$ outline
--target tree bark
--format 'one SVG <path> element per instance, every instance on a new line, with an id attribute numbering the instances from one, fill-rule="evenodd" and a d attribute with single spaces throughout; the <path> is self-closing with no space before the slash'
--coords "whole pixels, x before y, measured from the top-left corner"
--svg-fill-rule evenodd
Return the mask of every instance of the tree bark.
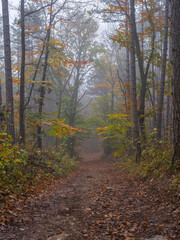
<path id="1" fill-rule="evenodd" d="M 25 95 L 24 97 L 25 93 L 25 34 L 24 9 L 24 0 L 21 0 L 21 69 L 20 86 L 20 102 L 19 117 L 20 135 L 20 143 L 24 145 L 25 145 Z"/>
<path id="2" fill-rule="evenodd" d="M 170 94 L 168 94 L 167 99 L 167 105 L 166 120 L 166 135 L 168 140 L 170 140 L 170 131 L 171 129 L 170 127 L 171 123 L 170 125 L 171 121 L 171 111 L 172 99 Z M 169 59 L 171 62 L 172 58 L 172 42 L 170 37 L 169 42 Z M 168 89 L 171 89 L 171 84 L 172 83 L 168 82 Z M 168 75 L 169 80 L 171 77 L 171 75 Z"/>
<path id="3" fill-rule="evenodd" d="M 154 65 L 152 62 L 152 84 L 153 82 L 152 91 L 152 96 L 153 108 L 155 106 L 156 102 L 156 98 L 155 83 L 155 75 L 154 77 L 155 73 Z M 154 108 L 153 119 L 153 130 L 156 126 L 156 113 Z"/>
<path id="4" fill-rule="evenodd" d="M 168 42 L 168 23 L 169 5 L 169 0 L 166 0 L 165 13 L 165 18 L 164 35 L 164 41 L 163 48 L 162 61 L 161 76 L 160 89 L 158 101 L 157 118 L 157 139 L 159 140 L 161 139 L 162 125 L 162 113 L 163 109 L 164 95 L 164 88 L 165 84 L 166 70 L 167 54 Z"/>
<path id="5" fill-rule="evenodd" d="M 2 0 L 2 6 L 3 24 L 4 44 L 4 51 L 5 65 L 5 69 L 6 89 L 6 103 L 7 111 L 9 112 L 8 119 L 8 123 L 7 125 L 9 134 L 12 136 L 13 140 L 15 140 L 14 121 L 14 113 L 13 94 L 13 88 L 12 77 L 11 58 L 11 52 L 10 39 L 9 20 L 8 1 L 9 0 Z"/>
<path id="6" fill-rule="evenodd" d="M 0 79 L 0 107 L 2 107 L 2 94 L 1 81 L 1 77 Z"/>
<path id="7" fill-rule="evenodd" d="M 147 81 L 150 65 L 154 52 L 154 47 L 155 35 L 155 31 L 154 24 L 152 20 L 151 15 L 149 12 L 148 7 L 146 2 L 145 0 L 146 6 L 145 4 L 148 15 L 148 19 L 152 29 L 151 42 L 151 51 L 147 64 L 146 68 L 144 71 L 144 66 L 143 57 L 141 53 L 139 37 L 138 36 L 136 26 L 136 22 L 134 26 L 135 30 L 135 35 L 136 51 L 138 62 L 140 74 L 141 83 L 140 94 L 140 103 L 138 115 L 139 115 L 139 124 L 141 132 L 141 136 L 144 141 L 146 139 L 145 128 L 145 100 L 147 88 Z M 134 15 L 134 23 L 135 21 L 135 13 Z"/>
<path id="8" fill-rule="evenodd" d="M 126 71 L 127 87 L 127 94 L 126 92 L 127 100 L 127 112 L 130 116 L 131 110 L 131 94 L 130 73 L 131 69 L 130 71 L 130 52 L 129 47 L 131 46 L 127 46 L 126 49 Z M 126 16 L 126 25 L 125 25 L 127 33 L 129 30 L 129 20 L 127 14 Z M 129 9 L 129 1 L 128 2 L 127 0 L 126 5 Z M 126 99 L 124 100 L 126 101 Z M 126 102 L 124 103 L 126 104 Z M 129 15 L 129 12 L 128 13 Z"/>
<path id="9" fill-rule="evenodd" d="M 172 73 L 173 71 L 172 80 L 172 85 L 173 105 L 173 131 L 174 151 L 172 159 L 172 165 L 176 164 L 175 163 L 175 162 L 180 161 L 180 1 L 178 0 L 171 0 L 170 3 L 171 14 L 170 15 L 171 23 L 171 27 L 172 47 Z"/>
<path id="10" fill-rule="evenodd" d="M 137 107 L 137 101 L 136 82 L 136 71 L 135 52 L 135 30 L 136 32 L 135 25 L 135 15 L 134 0 L 131 0 L 130 2 L 131 14 L 131 51 L 131 74 L 132 88 L 133 106 L 133 113 L 134 131 L 134 141 L 136 149 L 136 162 L 138 162 L 140 158 L 141 150 L 139 134 L 138 116 Z"/>
<path id="11" fill-rule="evenodd" d="M 61 115 L 62 101 L 62 92 L 63 94 L 62 90 L 60 90 L 58 98 L 58 113 L 57 117 L 60 121 Z M 58 149 L 59 139 L 57 136 L 55 142 L 56 147 L 56 151 Z"/>
<path id="12" fill-rule="evenodd" d="M 115 96 L 114 92 L 115 88 L 114 90 L 115 86 L 115 81 L 113 77 L 112 70 L 111 66 L 110 69 L 109 68 L 111 79 L 110 78 L 111 90 L 111 104 L 110 113 L 113 114 L 114 112 L 114 100 Z M 126 96 L 125 94 L 125 98 L 126 100 Z"/>
<path id="13" fill-rule="evenodd" d="M 49 45 L 51 33 L 52 19 L 52 9 L 53 1 L 51 1 L 50 17 L 48 30 L 47 31 L 47 39 L 45 43 L 46 44 L 45 53 L 45 57 L 43 70 L 42 79 L 42 86 L 40 88 L 39 106 L 39 115 L 40 123 L 37 127 L 38 140 L 37 142 L 38 148 L 42 149 L 42 128 L 41 123 L 43 111 L 44 100 L 45 94 L 45 84 L 47 72 L 48 65 L 49 49 Z"/>
<path id="14" fill-rule="evenodd" d="M 69 125 L 73 127 L 74 127 L 75 123 L 75 119 L 77 111 L 78 92 L 80 84 L 80 66 L 77 66 L 77 72 L 74 84 L 74 90 L 72 95 L 71 102 L 69 118 Z M 75 146 L 76 138 L 77 137 L 73 136 L 69 138 L 68 146 L 71 158 L 72 157 L 75 155 Z M 80 59 L 81 51 L 78 58 L 80 62 L 81 57 Z"/>
<path id="15" fill-rule="evenodd" d="M 140 73 L 141 80 L 140 97 L 139 116 L 139 123 L 141 134 L 142 139 L 144 140 L 146 139 L 145 126 L 145 100 L 147 88 L 147 79 L 149 68 L 146 75 L 144 68 L 144 42 L 142 37 L 141 48 L 140 47 L 140 43 L 139 38 L 137 33 L 137 29 L 136 28 L 135 33 L 136 47 L 138 62 Z M 142 22 L 142 26 L 141 29 L 143 35 L 144 29 L 144 22 Z M 142 14 L 144 11 L 144 3 L 142 3 L 142 10 L 141 8 Z M 152 52 L 154 51 L 152 48 Z M 150 21 L 152 22 L 151 19 Z M 147 6 L 146 7 L 147 9 Z"/>
<path id="16" fill-rule="evenodd" d="M 130 79 L 130 53 L 128 48 L 126 48 L 126 75 L 128 87 L 127 85 L 127 107 L 128 113 L 130 116 L 131 108 L 131 94 Z"/>

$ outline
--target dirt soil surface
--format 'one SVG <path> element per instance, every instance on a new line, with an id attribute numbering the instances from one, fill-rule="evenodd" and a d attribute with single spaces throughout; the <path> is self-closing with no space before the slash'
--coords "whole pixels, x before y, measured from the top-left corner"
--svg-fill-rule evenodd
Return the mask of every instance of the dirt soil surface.
<path id="1" fill-rule="evenodd" d="M 160 239 L 180 239 L 180 211 L 178 207 L 178 194 L 169 191 L 165 191 L 153 183 L 136 178 L 130 176 L 121 169 L 117 169 L 109 162 L 101 158 L 101 153 L 96 153 L 92 154 L 83 154 L 83 159 L 78 170 L 64 179 L 53 181 L 47 187 L 48 190 L 16 203 L 14 207 L 10 208 L 3 219 L 2 226 L 0 223 L 0 239 L 7 240 L 45 240 L 52 236 L 67 234 L 65 239 L 76 240 L 86 239 L 93 240 L 97 239 L 101 240 L 112 239 L 120 240 L 129 239 L 136 240 L 149 239 L 155 236 L 160 235 L 165 237 Z"/>

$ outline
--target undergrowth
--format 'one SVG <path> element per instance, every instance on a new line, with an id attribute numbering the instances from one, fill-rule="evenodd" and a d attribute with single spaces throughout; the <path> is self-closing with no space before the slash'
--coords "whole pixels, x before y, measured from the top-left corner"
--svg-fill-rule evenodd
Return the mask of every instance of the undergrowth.
<path id="1" fill-rule="evenodd" d="M 31 186 L 35 185 L 41 181 L 46 178 L 58 178 L 62 176 L 66 175 L 73 171 L 77 166 L 77 161 L 73 158 L 72 160 L 69 156 L 61 147 L 57 152 L 53 149 L 47 149 L 44 151 L 36 150 L 32 150 L 31 145 L 27 143 L 26 148 L 21 148 L 18 143 L 12 145 L 12 138 L 7 133 L 3 132 L 0 135 L 0 203 L 4 201 L 8 196 L 13 194 L 18 195 L 29 190 Z"/>
<path id="2" fill-rule="evenodd" d="M 129 155 L 125 155 L 119 158 L 120 164 L 123 168 L 129 171 L 131 175 L 138 176 L 145 178 L 157 179 L 159 180 L 165 177 L 168 177 L 170 185 L 170 187 L 175 188 L 180 190 L 180 164 L 178 161 L 176 164 L 172 169 L 172 154 L 173 150 L 171 145 L 167 143 L 163 143 L 159 142 L 161 143 L 149 144 L 143 148 L 145 149 L 142 150 L 140 162 L 137 163 L 134 161 L 135 157 L 135 153 Z"/>

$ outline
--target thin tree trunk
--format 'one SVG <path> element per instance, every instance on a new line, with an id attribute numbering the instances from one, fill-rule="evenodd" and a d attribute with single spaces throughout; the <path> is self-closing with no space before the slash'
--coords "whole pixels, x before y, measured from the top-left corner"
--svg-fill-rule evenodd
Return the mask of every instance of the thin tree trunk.
<path id="1" fill-rule="evenodd" d="M 61 112 L 62 102 L 62 91 L 60 91 L 58 98 L 58 113 L 57 117 L 60 121 L 61 116 Z M 58 149 L 59 139 L 60 138 L 56 137 L 55 143 L 56 147 L 56 151 Z"/>
<path id="2" fill-rule="evenodd" d="M 4 113 L 4 109 L 2 107 L 2 96 L 1 81 L 1 77 L 0 79 L 0 130 L 2 130 L 2 126 L 4 122 L 5 118 Z"/>
<path id="3" fill-rule="evenodd" d="M 135 15 L 134 0 L 132 0 L 130 1 L 131 7 L 131 74 L 132 88 L 133 106 L 133 113 L 134 131 L 134 141 L 136 149 L 136 162 L 138 162 L 140 158 L 141 150 L 139 135 L 138 117 L 137 106 L 137 102 L 136 83 L 136 72 L 135 53 Z"/>
<path id="4" fill-rule="evenodd" d="M 167 99 L 167 107 L 166 122 L 166 132 L 167 138 L 169 141 L 170 137 L 170 129 L 171 113 L 171 103 L 172 103 L 170 94 L 168 94 Z M 170 37 L 169 42 L 169 59 L 171 62 L 172 58 L 172 42 Z M 171 89 L 171 85 L 172 84 L 168 83 L 168 89 Z M 171 76 L 169 74 L 168 78 L 169 76 L 169 80 Z"/>
<path id="5" fill-rule="evenodd" d="M 153 107 L 155 106 L 156 102 L 155 86 L 155 75 L 154 77 L 155 72 L 154 68 L 154 64 L 152 64 L 152 80 L 153 84 L 152 89 L 152 93 Z M 153 130 L 156 126 L 156 115 L 155 110 L 154 108 L 153 119 Z"/>
<path id="6" fill-rule="evenodd" d="M 163 52 L 162 61 L 161 76 L 160 89 L 158 101 L 157 118 L 157 139 L 159 140 L 161 139 L 162 121 L 163 101 L 164 103 L 164 88 L 165 84 L 166 70 L 167 54 L 168 42 L 168 22 L 169 4 L 169 0 L 166 0 L 165 15 L 165 19 L 164 36 Z"/>
<path id="7" fill-rule="evenodd" d="M 170 138 L 172 145 L 174 141 L 173 137 L 174 139 L 173 134 L 173 100 L 171 97 L 170 102 L 170 108 L 169 123 L 169 127 L 170 125 L 169 132 L 169 140 Z"/>
<path id="8" fill-rule="evenodd" d="M 0 107 L 2 107 L 2 94 L 1 81 L 1 77 L 0 79 Z"/>
<path id="9" fill-rule="evenodd" d="M 48 45 L 50 40 L 50 29 L 47 30 L 49 31 L 48 35 L 46 45 L 47 43 L 45 54 L 45 59 L 43 71 L 42 80 L 41 79 L 42 83 L 42 85 L 40 88 L 39 107 L 39 114 L 40 122 L 42 119 L 43 109 L 45 93 L 45 83 L 47 71 L 48 63 L 49 49 Z M 42 128 L 41 123 L 40 124 L 37 128 L 38 140 L 38 148 L 42 149 Z"/>
<path id="10" fill-rule="evenodd" d="M 127 107 L 128 113 L 130 116 L 131 112 L 131 87 L 130 78 L 131 80 L 130 73 L 131 72 L 130 65 L 130 46 L 127 46 L 126 49 L 126 74 L 127 84 L 128 82 L 127 87 L 127 94 L 126 92 L 127 100 Z M 127 14 L 126 16 L 126 30 L 128 33 L 129 29 L 129 20 Z M 129 1 L 130 0 L 126 1 L 126 5 L 128 8 L 129 10 Z M 129 12 L 128 13 L 129 15 Z"/>
<path id="11" fill-rule="evenodd" d="M 176 161 L 180 161 L 180 1 L 178 0 L 171 0 L 170 2 L 171 16 L 170 15 L 171 23 L 171 27 L 172 47 L 172 68 L 173 72 L 172 83 L 173 103 L 173 125 L 174 145 L 174 151 L 172 159 L 172 165 L 174 165 Z"/>
<path id="12" fill-rule="evenodd" d="M 170 97 L 168 94 L 167 99 L 167 106 L 166 119 L 166 135 L 168 138 L 169 133 L 168 135 L 169 129 L 169 121 L 170 107 Z"/>
<path id="13" fill-rule="evenodd" d="M 24 0 L 21 0 L 21 69 L 20 86 L 20 106 L 19 115 L 20 133 L 20 143 L 24 145 L 25 145 L 25 107 L 24 109 L 25 105 L 25 85 L 25 34 L 24 17 Z"/>
<path id="14" fill-rule="evenodd" d="M 143 60 L 144 58 L 144 40 L 142 36 L 141 46 L 142 58 Z M 144 20 L 142 23 L 141 29 L 142 35 L 144 32 Z M 142 1 L 142 9 L 141 10 L 143 15 L 144 13 L 144 4 Z"/>
<path id="15" fill-rule="evenodd" d="M 111 82 L 110 80 L 111 84 L 111 108 L 110 111 L 112 115 L 114 112 L 114 96 L 115 98 L 114 92 L 115 82 L 113 78 L 112 69 L 110 66 L 110 70 Z M 125 94 L 125 98 L 126 100 L 126 96 Z"/>
<path id="16" fill-rule="evenodd" d="M 155 31 L 154 24 L 151 18 L 151 14 L 149 12 L 146 1 L 145 0 L 146 6 L 145 4 L 148 15 L 148 19 L 150 24 L 152 28 L 151 45 L 151 51 L 150 56 L 147 63 L 146 69 L 144 71 L 144 65 L 143 58 L 141 52 L 139 38 L 137 32 L 135 18 L 135 14 L 134 17 L 135 26 L 134 24 L 135 32 L 135 36 L 136 50 L 139 68 L 140 74 L 141 84 L 140 93 L 140 97 L 139 116 L 139 123 L 141 132 L 141 136 L 143 139 L 144 140 L 146 139 L 145 128 L 145 99 L 147 88 L 147 79 L 149 71 L 150 64 L 154 53 L 154 47 L 155 35 Z"/>
<path id="17" fill-rule="evenodd" d="M 11 61 L 11 52 L 10 39 L 9 20 L 8 1 L 9 0 L 2 0 L 2 7 L 3 23 L 4 43 L 4 51 L 5 65 L 5 69 L 6 89 L 6 103 L 7 111 L 9 112 L 8 121 L 8 126 L 7 124 L 9 134 L 12 136 L 13 140 L 15 140 L 14 121 L 14 117 L 13 90 L 12 76 Z"/>
<path id="18" fill-rule="evenodd" d="M 35 86 L 35 82 L 39 68 L 42 58 L 42 57 L 44 53 L 45 47 L 45 43 L 47 38 L 47 34 L 46 36 L 43 43 L 43 47 L 39 57 L 37 65 L 36 65 L 34 74 L 32 80 L 33 83 L 32 84 L 27 98 L 27 102 L 25 104 L 25 111 L 30 102 L 34 86 Z"/>
<path id="19" fill-rule="evenodd" d="M 128 113 L 129 115 L 131 111 L 131 94 L 130 79 L 130 53 L 128 48 L 126 48 L 126 59 L 127 57 L 126 62 L 126 70 L 127 84 L 128 82 L 127 89 L 127 103 L 128 101 L 127 105 Z"/>
<path id="20" fill-rule="evenodd" d="M 127 106 L 128 114 L 130 114 L 131 108 L 131 97 L 130 82 L 130 52 L 128 46 L 126 48 L 126 72 L 127 84 L 128 82 L 127 87 Z M 128 33 L 129 29 L 128 24 L 128 19 L 126 15 L 126 30 Z M 128 6 L 128 3 L 127 4 Z"/>
<path id="21" fill-rule="evenodd" d="M 75 119 L 77 108 L 78 91 L 79 87 L 80 70 L 80 66 L 77 66 L 77 74 L 75 80 L 74 87 L 74 91 L 72 95 L 71 102 L 71 107 L 70 105 L 71 110 L 70 114 L 69 123 L 70 126 L 74 127 L 75 123 Z M 75 146 L 76 138 L 77 137 L 73 136 L 69 138 L 68 146 L 71 158 L 72 157 L 75 155 Z M 79 58 L 79 62 L 80 60 L 80 56 L 79 56 L 78 60 Z"/>
<path id="22" fill-rule="evenodd" d="M 49 45 L 51 33 L 52 19 L 52 8 L 53 2 L 51 1 L 50 17 L 48 30 L 47 31 L 47 41 L 44 43 L 46 44 L 45 57 L 43 70 L 42 79 L 42 86 L 40 88 L 39 106 L 39 113 L 40 123 L 37 127 L 38 140 L 37 143 L 38 144 L 38 148 L 42 149 L 42 128 L 41 123 L 43 111 L 44 100 L 45 94 L 45 84 L 47 72 L 48 65 L 49 49 Z"/>

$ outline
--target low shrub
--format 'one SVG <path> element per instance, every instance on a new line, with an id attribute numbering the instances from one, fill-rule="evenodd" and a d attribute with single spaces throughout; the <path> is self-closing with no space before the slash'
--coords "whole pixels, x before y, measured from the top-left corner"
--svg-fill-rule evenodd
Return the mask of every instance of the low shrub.
<path id="1" fill-rule="evenodd" d="M 157 144 L 149 145 L 143 150 L 141 156 L 140 169 L 142 169 L 142 173 L 146 176 L 153 176 L 151 175 L 159 176 L 163 175 L 166 172 L 171 168 L 172 158 L 172 148 L 170 144 L 158 142 Z"/>
<path id="2" fill-rule="evenodd" d="M 6 132 L 2 132 L 1 134 L 0 132 L 0 188 L 6 193 L 14 192 L 15 191 L 20 191 L 24 190 L 24 184 L 27 180 L 27 176 L 24 173 L 27 164 L 28 158 L 28 154 L 27 150 L 23 149 L 20 148 L 18 144 L 16 144 L 12 145 L 12 138 Z"/>
<path id="3" fill-rule="evenodd" d="M 26 148 L 21 148 L 18 143 L 16 144 L 12 144 L 12 138 L 5 131 L 0 134 L 0 195 L 0 199 L 2 199 L 2 196 L 7 196 L 10 194 L 15 194 L 17 195 L 29 189 L 33 185 L 34 185 L 45 178 L 57 178 L 68 174 L 76 168 L 78 164 L 75 158 L 71 159 L 65 150 L 61 149 L 57 152 L 52 148 L 45 151 L 35 150 L 30 149 L 30 145 L 27 144 Z"/>

